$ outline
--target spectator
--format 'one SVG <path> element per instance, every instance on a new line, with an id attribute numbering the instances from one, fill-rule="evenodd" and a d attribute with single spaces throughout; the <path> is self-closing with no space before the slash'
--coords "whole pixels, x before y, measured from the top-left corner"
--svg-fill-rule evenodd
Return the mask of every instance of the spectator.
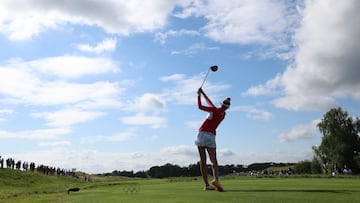
<path id="1" fill-rule="evenodd" d="M 24 161 L 26 162 L 23 162 L 23 170 L 27 171 L 29 166 L 28 162 Z"/>
<path id="2" fill-rule="evenodd" d="M 346 175 L 351 175 L 352 174 L 352 170 L 347 168 L 347 165 L 344 165 L 343 173 Z"/>
<path id="3" fill-rule="evenodd" d="M 4 166 L 4 160 L 0 155 L 0 168 L 3 168 Z"/>

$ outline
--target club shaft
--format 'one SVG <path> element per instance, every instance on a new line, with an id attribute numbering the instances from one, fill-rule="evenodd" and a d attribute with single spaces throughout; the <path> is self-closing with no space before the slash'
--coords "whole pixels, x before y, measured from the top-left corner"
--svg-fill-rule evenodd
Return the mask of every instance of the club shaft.
<path id="1" fill-rule="evenodd" d="M 207 78 L 210 71 L 210 69 L 209 69 L 200 87 L 201 88 L 202 88 Z"/>

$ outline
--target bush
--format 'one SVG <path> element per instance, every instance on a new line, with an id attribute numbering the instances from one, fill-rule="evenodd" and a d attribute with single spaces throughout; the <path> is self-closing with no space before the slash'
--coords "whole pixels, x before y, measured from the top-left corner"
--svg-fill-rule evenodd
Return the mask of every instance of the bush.
<path id="1" fill-rule="evenodd" d="M 296 174 L 310 174 L 311 172 L 311 161 L 305 160 L 307 161 L 302 161 L 297 164 L 294 166 L 294 170 Z"/>

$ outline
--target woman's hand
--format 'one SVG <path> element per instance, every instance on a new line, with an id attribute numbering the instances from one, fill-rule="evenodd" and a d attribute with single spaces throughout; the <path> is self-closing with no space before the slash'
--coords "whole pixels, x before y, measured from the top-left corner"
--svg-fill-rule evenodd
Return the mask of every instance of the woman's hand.
<path id="1" fill-rule="evenodd" d="M 203 88 L 199 88 L 197 92 L 198 96 L 201 96 L 199 95 L 204 94 L 203 90 L 201 89 Z"/>

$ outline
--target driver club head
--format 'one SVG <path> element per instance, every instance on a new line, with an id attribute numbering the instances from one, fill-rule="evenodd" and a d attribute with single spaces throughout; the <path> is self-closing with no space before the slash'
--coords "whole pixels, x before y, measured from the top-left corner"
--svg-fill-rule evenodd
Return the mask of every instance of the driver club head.
<path id="1" fill-rule="evenodd" d="M 209 68 L 214 72 L 216 72 L 218 70 L 218 66 L 216 65 L 212 66 Z"/>

